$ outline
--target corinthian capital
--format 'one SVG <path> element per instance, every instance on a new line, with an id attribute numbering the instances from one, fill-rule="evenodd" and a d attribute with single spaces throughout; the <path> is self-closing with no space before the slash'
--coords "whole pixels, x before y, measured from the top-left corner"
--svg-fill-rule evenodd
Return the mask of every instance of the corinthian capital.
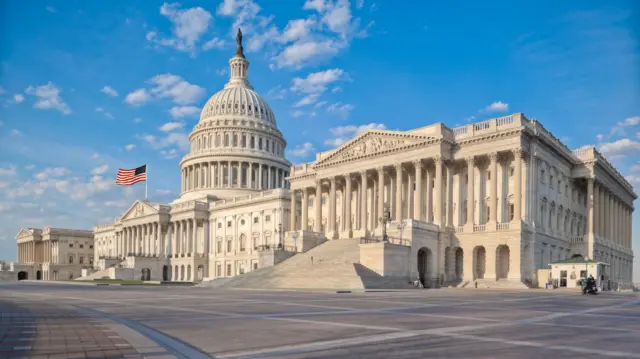
<path id="1" fill-rule="evenodd" d="M 497 161 L 499 157 L 499 156 L 497 152 L 492 152 L 487 155 L 492 163 Z"/>
<path id="2" fill-rule="evenodd" d="M 442 156 L 438 155 L 433 157 L 434 162 L 436 165 L 440 165 L 444 160 Z"/>
<path id="3" fill-rule="evenodd" d="M 421 169 L 423 167 L 423 163 L 422 160 L 416 160 L 412 161 L 413 164 L 416 168 Z"/>
<path id="4" fill-rule="evenodd" d="M 474 156 L 470 156 L 466 158 L 465 159 L 466 163 L 471 166 L 474 166 L 475 164 L 475 158 Z"/>
<path id="5" fill-rule="evenodd" d="M 384 172 L 384 168 L 383 166 L 380 166 L 376 167 L 376 170 L 378 174 L 380 174 Z"/>
<path id="6" fill-rule="evenodd" d="M 512 153 L 513 153 L 515 158 L 523 158 L 524 154 L 524 152 L 522 148 L 514 148 L 516 149 L 512 149 Z"/>

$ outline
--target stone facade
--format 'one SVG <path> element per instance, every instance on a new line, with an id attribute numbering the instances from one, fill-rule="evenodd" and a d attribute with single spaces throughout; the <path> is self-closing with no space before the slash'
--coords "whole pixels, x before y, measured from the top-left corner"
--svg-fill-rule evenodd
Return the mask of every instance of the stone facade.
<path id="1" fill-rule="evenodd" d="M 318 153 L 315 161 L 294 166 L 291 172 L 292 209 L 301 201 L 301 214 L 292 217 L 290 227 L 298 231 L 313 231 L 330 239 L 353 238 L 380 238 L 382 234 L 382 217 L 386 215 L 391 222 L 390 229 L 407 227 L 404 234 L 398 233 L 403 244 L 411 247 L 410 276 L 438 284 L 504 279 L 535 286 L 537 269 L 548 269 L 549 263 L 576 255 L 592 258 L 609 264 L 608 275 L 611 280 L 626 282 L 632 281 L 631 218 L 636 197 L 631 186 L 595 148 L 587 147 L 571 151 L 538 122 L 519 113 L 451 129 L 440 123 L 408 131 L 370 130 L 334 150 Z"/>
<path id="2" fill-rule="evenodd" d="M 8 268 L 3 269 L 15 273 L 15 278 L 37 280 L 64 280 L 75 279 L 81 276 L 82 270 L 91 268 L 94 263 L 94 237 L 92 231 L 64 229 L 46 227 L 42 230 L 33 228 L 22 228 L 16 236 L 18 251 L 17 263 L 10 263 Z"/>

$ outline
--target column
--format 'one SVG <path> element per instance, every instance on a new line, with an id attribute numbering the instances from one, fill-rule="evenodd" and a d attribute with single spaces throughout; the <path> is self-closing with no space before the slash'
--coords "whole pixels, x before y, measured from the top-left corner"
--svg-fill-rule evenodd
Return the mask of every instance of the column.
<path id="1" fill-rule="evenodd" d="M 492 225 L 491 229 L 495 229 L 495 226 L 497 222 L 497 213 L 498 201 L 497 182 L 498 178 L 497 167 L 498 152 L 494 152 L 489 154 L 490 162 L 490 171 L 491 175 L 490 184 L 490 217 L 489 221 Z"/>
<path id="2" fill-rule="evenodd" d="M 195 252 L 195 246 L 197 238 L 197 223 L 196 219 L 190 219 L 189 222 L 191 227 L 191 231 L 189 240 L 188 245 L 188 252 L 192 254 L 192 257 Z"/>
<path id="3" fill-rule="evenodd" d="M 422 160 L 417 160 L 413 162 L 415 170 L 415 180 L 416 192 L 414 196 L 414 203 L 413 218 L 417 220 L 422 220 L 423 195 L 422 175 L 423 165 Z"/>
<path id="4" fill-rule="evenodd" d="M 426 194 L 425 198 L 426 204 L 426 220 L 424 221 L 431 223 L 433 215 L 433 195 L 432 186 L 433 178 L 431 172 L 426 168 Z"/>
<path id="5" fill-rule="evenodd" d="M 258 169 L 258 189 L 261 190 L 263 189 L 263 179 L 262 168 L 262 164 L 258 164 L 259 168 Z M 305 222 L 304 226 L 305 230 L 307 224 Z"/>
<path id="6" fill-rule="evenodd" d="M 608 199 L 607 203 L 608 209 L 608 216 L 607 220 L 608 228 L 608 239 L 613 243 L 615 243 L 613 232 L 613 217 L 614 219 L 613 210 L 613 197 L 611 192 L 609 192 L 608 195 Z"/>
<path id="7" fill-rule="evenodd" d="M 466 226 L 468 227 L 468 231 L 473 231 L 474 217 L 475 197 L 474 193 L 475 187 L 474 183 L 475 175 L 475 157 L 470 157 L 466 159 L 467 165 L 467 213 L 467 217 Z"/>
<path id="8" fill-rule="evenodd" d="M 338 232 L 336 226 L 336 177 L 334 176 L 330 178 L 330 184 L 329 213 L 328 217 L 329 231 L 331 234 L 331 238 L 333 239 L 337 237 L 336 234 Z"/>
<path id="9" fill-rule="evenodd" d="M 413 192 L 414 184 L 414 175 L 411 171 L 407 170 L 407 187 L 406 185 L 405 190 L 406 204 L 405 202 L 406 213 L 404 217 L 408 219 L 413 219 L 413 213 L 414 195 L 414 190 Z"/>
<path id="10" fill-rule="evenodd" d="M 267 184 L 267 188 L 265 189 L 269 189 L 272 188 L 272 170 L 271 166 L 268 166 L 267 169 L 267 177 L 268 181 Z"/>
<path id="11" fill-rule="evenodd" d="M 297 209 L 297 205 L 296 190 L 292 190 L 290 191 L 291 197 L 291 203 L 290 208 L 291 212 L 290 217 L 290 231 L 296 231 L 296 223 Z"/>
<path id="12" fill-rule="evenodd" d="M 398 221 L 402 220 L 402 195 L 403 173 L 403 169 L 402 164 L 396 164 L 395 168 L 396 170 L 396 182 L 395 180 L 396 192 L 395 216 L 394 220 Z"/>
<path id="13" fill-rule="evenodd" d="M 351 201 L 352 189 L 351 176 L 348 172 L 345 176 L 345 180 L 346 184 L 345 185 L 346 189 L 345 198 L 345 211 L 344 226 L 346 233 L 347 231 L 346 237 L 350 239 L 352 231 L 351 210 Z"/>
<path id="14" fill-rule="evenodd" d="M 315 212 L 314 227 L 314 232 L 322 232 L 322 182 L 320 179 L 316 179 L 316 183 L 314 205 Z"/>
<path id="15" fill-rule="evenodd" d="M 178 222 L 176 221 L 177 222 L 172 222 L 172 226 L 173 232 L 171 238 L 171 253 L 173 258 L 175 258 L 178 251 L 177 243 L 178 233 Z"/>
<path id="16" fill-rule="evenodd" d="M 594 236 L 595 238 L 594 229 L 595 229 L 594 224 L 594 178 L 587 178 L 587 235 L 585 239 L 587 242 L 587 256 L 593 259 L 594 249 Z"/>
<path id="17" fill-rule="evenodd" d="M 595 181 L 594 180 L 593 207 L 593 228 L 594 238 L 599 238 L 599 231 L 600 233 L 599 223 L 598 219 L 600 210 L 599 201 L 600 183 L 595 183 Z"/>
<path id="18" fill-rule="evenodd" d="M 384 187 L 385 189 L 384 180 L 385 182 L 384 175 L 384 169 L 383 167 L 379 167 L 375 170 L 377 170 L 378 178 L 378 214 L 381 218 L 385 215 L 384 210 Z M 383 223 L 378 223 L 381 229 L 382 224 Z"/>
<path id="19" fill-rule="evenodd" d="M 361 194 L 360 199 L 361 199 L 360 212 L 360 230 L 362 230 L 364 235 L 366 235 L 367 227 L 368 214 L 367 213 L 367 187 L 368 187 L 366 171 L 361 171 L 360 174 L 361 183 L 360 184 L 360 190 Z"/>
<path id="20" fill-rule="evenodd" d="M 522 220 L 521 206 L 522 200 L 522 162 L 523 152 L 521 148 L 513 149 L 513 151 L 515 158 L 514 198 L 514 221 L 520 224 Z"/>
<path id="21" fill-rule="evenodd" d="M 252 167 L 253 167 L 251 162 L 248 163 L 247 172 L 247 188 L 253 189 L 254 188 L 252 184 L 253 180 L 253 174 Z M 293 228 L 292 230 L 294 230 Z"/>
<path id="22" fill-rule="evenodd" d="M 306 231 L 308 231 L 308 187 L 307 189 L 306 187 L 302 189 L 302 203 L 301 214 L 302 218 L 301 225 L 301 230 Z"/>
<path id="23" fill-rule="evenodd" d="M 442 210 L 443 206 L 442 202 L 443 196 L 442 187 L 442 172 L 443 158 L 439 156 L 434 157 L 435 169 L 435 195 L 434 206 L 435 208 L 434 223 L 442 227 Z"/>
<path id="24" fill-rule="evenodd" d="M 447 210 L 446 217 L 446 226 L 452 228 L 453 228 L 453 184 L 454 169 L 455 165 L 453 161 L 447 163 L 447 190 L 445 196 L 445 202 Z"/>

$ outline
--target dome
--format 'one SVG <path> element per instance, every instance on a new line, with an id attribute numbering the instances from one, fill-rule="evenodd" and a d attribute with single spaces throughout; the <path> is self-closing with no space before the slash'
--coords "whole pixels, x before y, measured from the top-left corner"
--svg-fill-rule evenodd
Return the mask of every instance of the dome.
<path id="1" fill-rule="evenodd" d="M 275 116 L 267 102 L 255 92 L 248 79 L 249 62 L 244 56 L 242 46 L 242 35 L 239 30 L 237 40 L 237 52 L 229 61 L 230 69 L 230 78 L 224 88 L 212 96 L 202 109 L 200 120 L 189 136 L 190 149 L 180 162 L 182 184 L 180 200 L 227 199 L 246 196 L 256 192 L 289 187 L 287 181 L 291 164 L 285 157 L 286 141 L 277 127 Z"/>
<path id="2" fill-rule="evenodd" d="M 274 127 L 276 126 L 275 116 L 266 101 L 251 88 L 243 86 L 229 86 L 215 94 L 207 101 L 201 113 L 200 122 L 206 121 L 212 117 L 235 116 L 246 116 L 252 119 L 264 122 Z"/>

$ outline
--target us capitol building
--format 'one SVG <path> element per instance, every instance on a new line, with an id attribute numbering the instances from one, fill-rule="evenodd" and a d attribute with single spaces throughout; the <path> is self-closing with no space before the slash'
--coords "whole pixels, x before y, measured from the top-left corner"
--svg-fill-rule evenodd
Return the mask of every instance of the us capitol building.
<path id="1" fill-rule="evenodd" d="M 308 287 L 386 287 L 419 279 L 425 286 L 509 283 L 513 286 L 536 286 L 547 278 L 538 278 L 540 271 L 549 269 L 551 263 L 581 256 L 602 263 L 607 279 L 622 282 L 632 281 L 631 221 L 636 193 L 619 172 L 592 146 L 571 151 L 538 122 L 520 113 L 454 128 L 438 123 L 406 131 L 370 130 L 333 150 L 317 153 L 314 161 L 293 166 L 284 157 L 286 142 L 266 101 L 255 92 L 248 79 L 249 61 L 244 57 L 240 36 L 236 53 L 230 60 L 231 80 L 205 103 L 199 122 L 189 136 L 190 152 L 181 160 L 181 197 L 169 205 L 136 200 L 114 223 L 95 227 L 92 232 L 46 228 L 43 232 L 63 234 L 43 236 L 41 230 L 26 228 L 19 231 L 19 258 L 14 270 L 26 271 L 30 279 L 111 278 L 175 281 L 212 281 L 234 286 Z M 86 253 L 83 266 L 68 245 L 81 242 L 93 247 L 93 253 Z"/>

